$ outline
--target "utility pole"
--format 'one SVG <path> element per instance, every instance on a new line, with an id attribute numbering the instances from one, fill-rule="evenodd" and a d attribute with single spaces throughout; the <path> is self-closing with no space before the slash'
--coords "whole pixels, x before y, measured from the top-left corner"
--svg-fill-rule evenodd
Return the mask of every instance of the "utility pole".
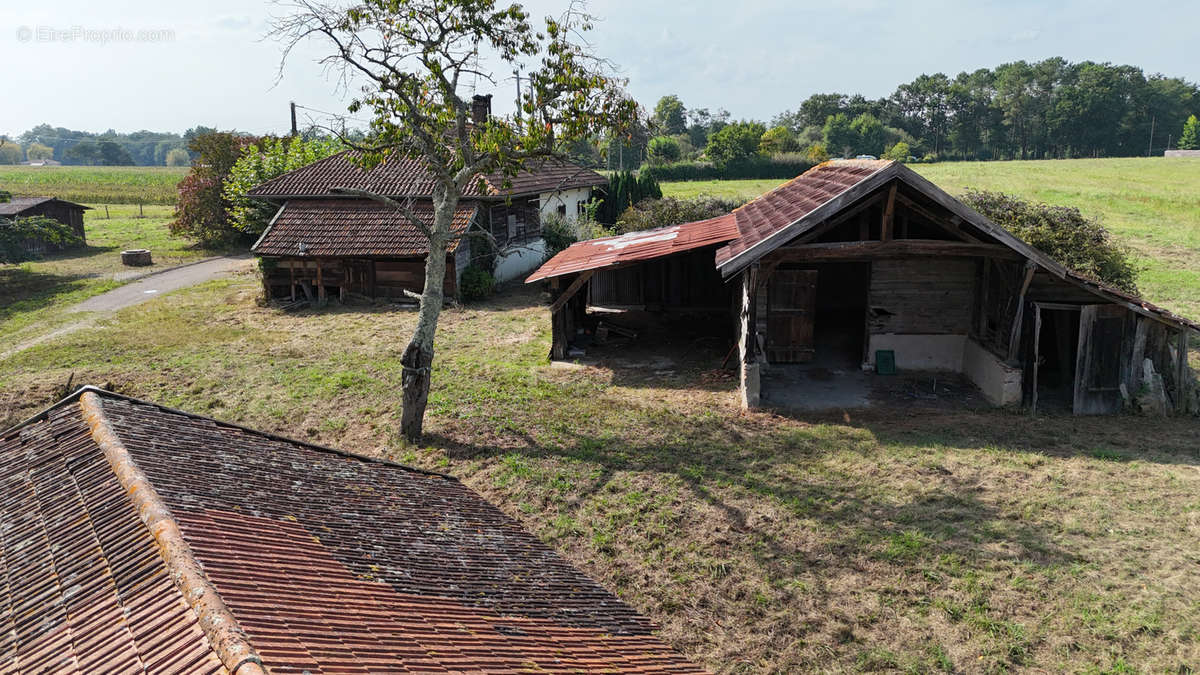
<path id="1" fill-rule="evenodd" d="M 519 132 L 521 129 L 522 112 L 521 107 L 521 76 L 519 68 L 514 68 L 513 72 L 516 79 L 516 108 L 515 119 Z"/>
<path id="2" fill-rule="evenodd" d="M 298 136 L 297 124 L 296 109 L 296 105 L 294 101 L 290 101 L 291 136 Z"/>
<path id="3" fill-rule="evenodd" d="M 1148 150 L 1148 157 L 1152 156 L 1153 152 L 1153 139 L 1155 127 L 1156 120 L 1156 116 L 1152 115 L 1152 122 L 1150 134 L 1150 138 Z"/>

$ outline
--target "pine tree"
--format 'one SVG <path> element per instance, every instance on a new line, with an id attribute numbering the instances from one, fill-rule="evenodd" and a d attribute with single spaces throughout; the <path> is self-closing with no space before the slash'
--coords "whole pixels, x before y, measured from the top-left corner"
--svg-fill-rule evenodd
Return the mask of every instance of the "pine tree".
<path id="1" fill-rule="evenodd" d="M 1178 149 L 1191 150 L 1200 150 L 1200 122 L 1195 115 L 1191 115 L 1185 123 L 1178 144 Z"/>

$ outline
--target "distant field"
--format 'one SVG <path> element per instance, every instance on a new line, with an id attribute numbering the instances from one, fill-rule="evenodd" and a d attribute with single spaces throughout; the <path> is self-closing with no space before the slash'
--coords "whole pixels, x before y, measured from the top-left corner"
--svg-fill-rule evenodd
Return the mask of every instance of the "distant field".
<path id="1" fill-rule="evenodd" d="M 97 167 L 75 166 L 41 167 L 19 166 L 0 166 L 0 189 L 9 191 L 18 196 L 54 196 L 62 199 L 83 203 L 122 204 L 153 204 L 174 205 L 176 197 L 175 186 L 189 170 L 185 167 Z"/>
<path id="2" fill-rule="evenodd" d="M 1193 318 L 1200 317 L 1200 159 L 1121 158 L 1115 159 L 944 163 L 911 167 L 952 194 L 960 194 L 968 187 L 1006 192 L 1050 204 L 1076 206 L 1089 215 L 1098 217 L 1113 233 L 1135 250 L 1144 269 L 1138 280 L 1144 297 Z M 672 183 L 663 184 L 664 195 L 684 197 L 709 194 L 749 199 L 769 190 L 784 181 L 745 180 Z"/>

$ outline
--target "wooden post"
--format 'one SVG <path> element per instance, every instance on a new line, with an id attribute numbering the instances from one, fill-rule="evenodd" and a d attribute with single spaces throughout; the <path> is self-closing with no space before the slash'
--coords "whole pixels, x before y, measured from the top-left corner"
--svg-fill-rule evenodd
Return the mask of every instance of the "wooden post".
<path id="1" fill-rule="evenodd" d="M 1189 391 L 1188 372 L 1188 331 L 1186 328 L 1179 330 L 1178 341 L 1177 386 L 1177 396 L 1176 409 L 1180 414 L 1187 412 Z"/>
<path id="2" fill-rule="evenodd" d="M 757 299 L 759 264 L 755 263 L 742 273 L 741 304 L 739 316 L 739 331 L 738 342 L 740 390 L 742 407 L 747 410 L 757 408 L 760 402 L 761 382 L 761 365 L 755 360 L 755 345 L 756 321 L 754 315 L 754 304 Z"/>
<path id="3" fill-rule="evenodd" d="M 897 183 L 893 183 L 889 191 L 885 209 L 884 210 L 881 223 L 881 235 L 880 240 L 885 242 L 891 241 L 893 237 L 893 233 L 895 206 L 897 191 Z"/>
<path id="4" fill-rule="evenodd" d="M 981 259 L 983 266 L 981 297 L 978 333 L 981 339 L 986 341 L 988 339 L 987 332 L 988 302 L 990 287 L 990 269 L 994 263 L 993 259 L 985 257 Z"/>
<path id="5" fill-rule="evenodd" d="M 294 261 L 289 259 L 288 261 L 289 279 L 290 299 L 293 303 L 296 300 L 295 287 Z"/>
<path id="6" fill-rule="evenodd" d="M 1036 264 L 1029 260 L 1025 265 L 1026 274 L 1017 298 L 1016 313 L 1013 322 L 1009 340 L 1007 361 L 1011 362 L 1015 360 L 1019 349 L 1020 335 L 1023 319 L 1025 297 L 1036 270 Z"/>
<path id="7" fill-rule="evenodd" d="M 322 268 L 322 264 L 320 260 L 316 260 L 316 277 L 318 289 L 317 295 L 318 297 L 318 303 L 322 305 L 325 304 L 326 298 L 326 291 L 323 283 Z"/>
<path id="8" fill-rule="evenodd" d="M 1040 336 L 1042 324 L 1042 319 L 1041 306 L 1035 303 L 1034 343 L 1033 362 L 1032 394 L 1031 401 L 1031 415 L 1036 416 L 1037 412 L 1039 377 L 1040 345 Z"/>
<path id="9" fill-rule="evenodd" d="M 550 310 L 552 314 L 556 312 L 560 309 L 577 293 L 593 274 L 591 269 L 580 274 L 562 294 L 558 296 L 550 306 Z"/>

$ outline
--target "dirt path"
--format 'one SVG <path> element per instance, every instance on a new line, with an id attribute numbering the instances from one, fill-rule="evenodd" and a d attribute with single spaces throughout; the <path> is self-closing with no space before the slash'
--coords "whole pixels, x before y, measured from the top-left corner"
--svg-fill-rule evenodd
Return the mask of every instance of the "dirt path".
<path id="1" fill-rule="evenodd" d="M 69 308 L 66 312 L 93 313 L 87 317 L 60 327 L 50 332 L 22 342 L 0 353 L 1 360 L 41 343 L 76 331 L 92 325 L 98 320 L 113 312 L 145 302 L 166 293 L 199 284 L 211 280 L 228 277 L 240 270 L 248 269 L 253 265 L 250 254 L 245 255 L 216 257 L 152 273 L 117 288 L 92 297 Z"/>

